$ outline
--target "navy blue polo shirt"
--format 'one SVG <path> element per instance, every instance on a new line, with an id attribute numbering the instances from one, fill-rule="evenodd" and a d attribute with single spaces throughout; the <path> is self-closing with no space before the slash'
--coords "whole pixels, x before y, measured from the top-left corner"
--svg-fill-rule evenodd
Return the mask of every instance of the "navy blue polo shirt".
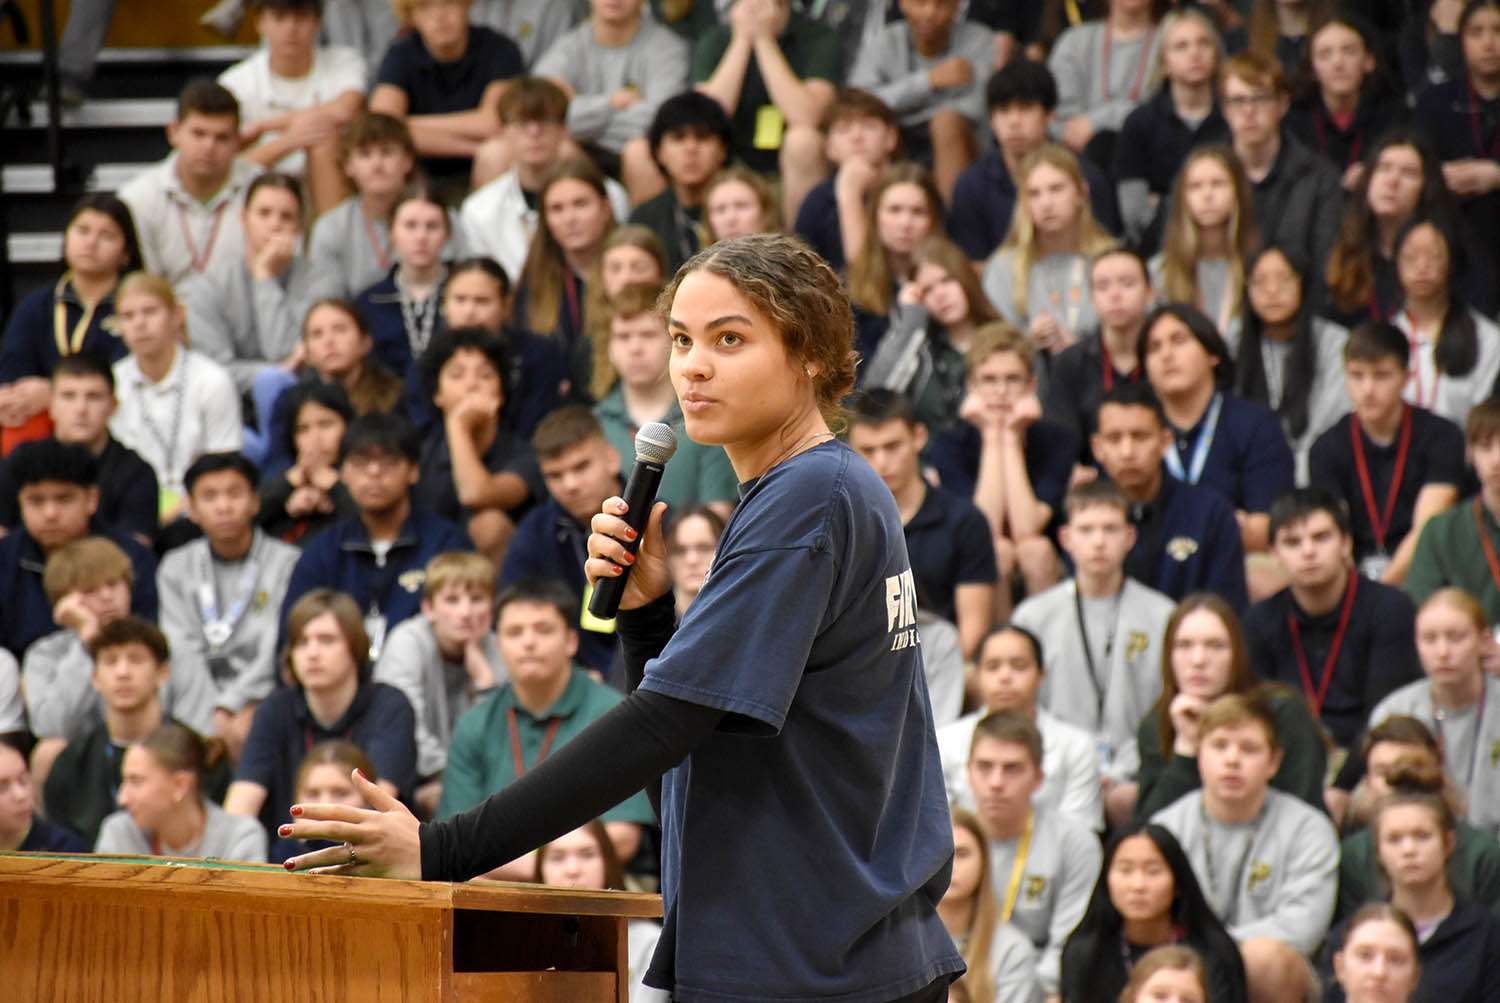
<path id="1" fill-rule="evenodd" d="M 920 607 L 956 624 L 955 589 L 962 584 L 996 584 L 999 578 L 989 524 L 982 513 L 962 494 L 928 485 L 921 505 L 903 528 Z"/>
<path id="2" fill-rule="evenodd" d="M 1080 462 L 1094 464 L 1090 441 L 1097 428 L 1098 410 L 1106 394 L 1104 355 L 1101 334 L 1096 330 L 1084 336 L 1060 353 L 1054 355 L 1043 403 L 1043 412 L 1046 420 L 1068 431 L 1077 441 L 1076 459 Z M 1134 372 L 1122 372 L 1110 364 L 1112 384 L 1134 383 L 1144 379 L 1144 367 L 1138 365 Z"/>
<path id="3" fill-rule="evenodd" d="M 519 327 L 523 328 L 534 337 L 551 343 L 563 358 L 569 385 L 565 395 L 568 399 L 592 402 L 587 395 L 592 371 L 593 343 L 588 334 L 586 308 L 588 298 L 586 281 L 570 272 L 564 272 L 564 293 L 560 299 L 556 317 L 533 317 L 530 308 L 528 286 L 522 283 L 516 290 L 512 305 L 511 316 Z"/>
<path id="4" fill-rule="evenodd" d="M 1038 420 L 1026 428 L 1024 450 L 1026 472 L 1035 496 L 1053 510 L 1054 522 L 1060 513 L 1079 446 L 1076 436 L 1065 427 L 1047 420 Z M 982 436 L 979 430 L 967 421 L 959 421 L 931 439 L 927 452 L 928 460 L 937 473 L 942 487 L 964 499 L 972 499 L 976 486 L 982 447 Z"/>
<path id="5" fill-rule="evenodd" d="M 581 605 L 585 594 L 586 581 L 583 566 L 587 558 L 588 528 L 578 523 L 556 500 L 550 498 L 533 508 L 518 524 L 509 544 L 499 578 L 500 589 L 527 578 L 543 578 L 559 581 L 566 585 Z M 597 670 L 609 678 L 616 651 L 616 639 L 613 630 L 606 633 L 585 629 L 580 624 L 577 660 L 586 666 Z"/>
<path id="6" fill-rule="evenodd" d="M 396 376 L 405 377 L 414 367 L 414 358 L 406 328 L 395 279 L 397 263 L 384 278 L 360 292 L 355 300 L 355 304 L 366 323 L 372 343 L 371 355 Z M 440 311 L 444 283 L 440 283 L 431 294 L 436 300 L 435 307 Z M 441 317 L 434 320 L 433 333 L 437 332 Z"/>
<path id="7" fill-rule="evenodd" d="M 409 116 L 464 112 L 476 109 L 490 84 L 520 76 L 525 72 L 524 58 L 518 46 L 508 37 L 483 26 L 470 24 L 468 43 L 462 55 L 452 62 L 439 62 L 429 53 L 418 31 L 411 30 L 393 40 L 382 59 L 371 89 L 382 84 L 394 85 L 407 95 Z M 467 173 L 470 161 L 463 158 L 423 158 L 430 173 L 448 176 L 460 165 Z"/>
<path id="8" fill-rule="evenodd" d="M 1399 589 L 1362 577 L 1357 585 L 1345 635 L 1333 668 L 1320 718 L 1339 746 L 1352 746 L 1378 703 L 1394 690 L 1424 676 L 1415 647 L 1414 630 L 1415 608 L 1411 599 Z M 1342 602 L 1331 610 L 1315 616 L 1302 611 L 1288 587 L 1251 607 L 1244 617 L 1244 628 L 1253 670 L 1259 677 L 1307 693 L 1287 617 L 1295 619 L 1312 686 L 1319 687 L 1342 613 Z"/>
<path id="9" fill-rule="evenodd" d="M 32 824 L 25 838 L 17 848 L 17 852 L 88 853 L 92 849 L 79 836 L 63 826 L 53 824 L 37 815 L 33 815 Z"/>
<path id="10" fill-rule="evenodd" d="M 1135 108 L 1124 121 L 1115 148 L 1114 175 L 1116 181 L 1145 180 L 1151 192 L 1160 195 L 1168 193 L 1186 157 L 1195 147 L 1212 144 L 1228 144 L 1231 140 L 1229 129 L 1216 100 L 1207 116 L 1194 127 L 1179 115 L 1172 100 L 1169 85 L 1163 85 L 1152 98 Z"/>
<path id="11" fill-rule="evenodd" d="M 104 449 L 98 457 L 99 503 L 95 518 L 101 526 L 150 539 L 158 530 L 158 485 L 155 470 L 142 458 L 110 435 Z M 0 459 L 0 525 L 12 530 L 21 524 L 17 487 L 10 473 L 8 459 Z"/>
<path id="12" fill-rule="evenodd" d="M 1161 487 L 1153 502 L 1131 505 L 1131 520 L 1137 530 L 1137 540 L 1127 556 L 1125 567 L 1127 575 L 1177 600 L 1194 591 L 1213 591 L 1241 612 L 1248 604 L 1241 534 L 1233 505 L 1216 490 L 1180 482 L 1164 471 Z"/>
<path id="13" fill-rule="evenodd" d="M 1292 104 L 1285 119 L 1284 128 L 1310 149 L 1319 154 L 1341 174 L 1352 164 L 1360 162 L 1384 133 L 1404 120 L 1406 111 L 1399 102 L 1388 99 L 1376 99 L 1367 93 L 1361 95 L 1352 118 L 1347 127 L 1341 127 L 1333 120 L 1316 87 L 1305 96 Z"/>
<path id="14" fill-rule="evenodd" d="M 1392 555 L 1411 529 L 1416 499 L 1422 488 L 1429 484 L 1447 484 L 1459 490 L 1465 473 L 1465 443 L 1463 431 L 1454 423 L 1423 408 L 1407 405 L 1412 420 L 1410 445 L 1384 540 L 1384 552 Z M 1314 441 L 1309 458 L 1309 479 L 1341 496 L 1348 507 L 1356 559 L 1362 559 L 1379 551 L 1369 507 L 1359 478 L 1351 431 L 1353 415 L 1346 415 Z M 1362 428 L 1360 434 L 1375 503 L 1384 516 L 1399 451 L 1400 433 L 1387 445 L 1376 444 Z"/>
<path id="15" fill-rule="evenodd" d="M 809 191 L 798 211 L 793 232 L 826 260 L 834 270 L 842 272 L 847 264 L 844 253 L 841 226 L 839 222 L 834 182 L 836 175 L 832 175 L 820 182 Z"/>
<path id="16" fill-rule="evenodd" d="M 440 423 L 425 440 L 421 455 L 419 480 L 413 491 L 413 505 L 460 525 L 474 513 L 460 504 L 454 480 L 452 459 L 445 425 Z M 545 497 L 546 491 L 536 458 L 530 446 L 502 423 L 493 441 L 481 457 L 484 468 L 492 474 L 507 472 L 521 477 L 527 486 L 530 496 L 510 511 L 513 517 L 519 517 L 536 499 Z"/>
<path id="17" fill-rule="evenodd" d="M 986 260 L 1005 239 L 1020 195 L 999 150 L 994 150 L 982 156 L 962 172 L 957 181 L 947 224 L 949 234 L 972 261 Z M 1091 207 L 1096 220 L 1112 234 L 1120 234 L 1121 224 L 1114 184 L 1102 170 L 1086 158 L 1078 158 L 1089 187 Z"/>
<path id="18" fill-rule="evenodd" d="M 1294 459 L 1278 419 L 1267 407 L 1221 390 L 1223 402 L 1209 451 L 1198 484 L 1217 491 L 1233 503 L 1234 508 L 1252 513 L 1266 513 L 1274 499 L 1294 486 Z M 1191 472 L 1192 460 L 1201 435 L 1206 434 L 1207 419 L 1212 410 L 1212 404 L 1198 423 L 1189 430 L 1173 430 L 1184 471 Z"/>
<path id="19" fill-rule="evenodd" d="M 473 550 L 473 544 L 465 531 L 449 521 L 414 509 L 402 526 L 383 564 L 378 563 L 365 524 L 359 517 L 337 521 L 309 540 L 293 569 L 281 613 L 283 628 L 289 611 L 302 596 L 314 588 L 325 587 L 349 593 L 363 614 L 375 603 L 385 618 L 387 633 L 402 621 L 419 612 L 425 584 L 425 566 L 435 555 L 452 550 Z"/>
<path id="20" fill-rule="evenodd" d="M 115 294 L 112 290 L 98 304 L 85 328 L 80 349 L 73 349 L 70 342 L 76 328 L 84 319 L 86 311 L 73 289 L 71 282 L 63 282 L 57 285 L 32 292 L 17 304 L 0 339 L 0 387 L 27 377 L 49 377 L 61 356 L 80 350 L 99 354 L 114 363 L 127 354 L 127 348 L 118 335 L 118 322 L 115 316 Z M 55 326 L 55 307 L 60 290 L 64 309 L 64 329 L 61 340 Z M 69 342 L 66 354 L 61 349 L 60 340 Z"/>
<path id="21" fill-rule="evenodd" d="M 368 681 L 362 682 L 347 712 L 326 729 L 312 714 L 300 686 L 280 687 L 257 706 L 235 778 L 259 784 L 268 792 L 259 817 L 273 840 L 277 826 L 289 820 L 288 811 L 295 798 L 296 772 L 310 749 L 322 741 L 347 740 L 359 747 L 373 764 L 379 780 L 395 784 L 403 800 L 409 800 L 416 780 L 415 715 L 406 697 L 394 686 Z"/>
<path id="22" fill-rule="evenodd" d="M 0 643 L 20 661 L 31 642 L 58 629 L 42 583 L 46 560 L 41 548 L 22 526 L 0 538 Z M 102 527 L 96 519 L 90 527 L 90 535 L 106 537 L 122 549 L 131 561 L 133 578 L 131 611 L 140 617 L 155 622 L 157 617 L 156 562 L 153 553 L 123 532 Z"/>
<path id="23" fill-rule="evenodd" d="M 741 487 L 741 502 L 729 521 L 705 584 L 662 654 L 646 664 L 643 689 L 727 712 L 718 729 L 662 780 L 662 883 L 668 922 L 645 980 L 684 1001 L 838 1000 L 861 1003 L 894 1000 L 963 970 L 963 963 L 935 912 L 952 873 L 951 827 L 918 641 L 915 588 L 899 514 L 890 491 L 861 458 L 841 442 L 828 442 L 795 456 Z"/>

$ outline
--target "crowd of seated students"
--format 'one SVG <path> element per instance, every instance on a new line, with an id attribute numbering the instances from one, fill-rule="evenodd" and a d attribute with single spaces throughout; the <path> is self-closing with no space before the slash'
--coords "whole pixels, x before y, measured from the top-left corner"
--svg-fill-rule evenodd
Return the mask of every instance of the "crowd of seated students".
<path id="1" fill-rule="evenodd" d="M 624 675 L 613 623 L 591 616 L 582 565 L 591 516 L 622 487 L 642 425 L 665 421 L 680 441 L 661 486 L 677 615 L 688 619 L 742 490 L 721 448 L 688 440 L 672 377 L 675 341 L 658 295 L 679 265 L 715 241 L 787 229 L 846 277 L 860 362 L 843 436 L 889 486 L 904 524 L 938 751 L 953 811 L 953 878 L 938 910 L 971 968 L 950 998 L 993 1003 L 1489 1000 L 1500 974 L 1500 679 L 1500 401 L 1500 0 L 1339 4 L 1326 0 L 877 0 L 831 4 L 789 0 L 398 0 L 324 7 L 322 0 L 249 0 L 262 47 L 219 77 L 187 84 L 166 133 L 172 152 L 119 189 L 82 197 L 66 221 L 60 274 L 5 318 L 0 363 L 0 849 L 281 860 L 305 849 L 277 835 L 295 800 L 360 804 L 355 768 L 426 818 L 461 812 L 523 773 L 619 700 Z M 650 806 L 642 793 L 488 877 L 589 887 L 654 887 L 658 844 Z M 647 957 L 658 931 L 632 927 L 630 957 Z M 69 86 L 92 72 L 69 35 Z M 210 15 L 225 25 L 245 12 L 232 0 Z"/>

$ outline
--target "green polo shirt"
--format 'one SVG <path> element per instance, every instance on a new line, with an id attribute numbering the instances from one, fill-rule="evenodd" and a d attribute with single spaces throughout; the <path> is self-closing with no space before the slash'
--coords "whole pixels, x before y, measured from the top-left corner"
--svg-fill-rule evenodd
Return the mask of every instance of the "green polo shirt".
<path id="1" fill-rule="evenodd" d="M 738 502 L 738 482 L 729 458 L 722 447 L 702 445 L 691 440 L 686 433 L 680 407 L 674 402 L 669 412 L 661 419 L 673 428 L 677 438 L 677 450 L 665 467 L 657 498 L 676 508 L 717 501 Z M 635 436 L 638 430 L 625 407 L 622 387 L 617 383 L 614 389 L 593 408 L 607 439 L 620 456 L 623 478 L 627 479 L 635 461 Z"/>
<path id="2" fill-rule="evenodd" d="M 514 708 L 522 759 L 526 769 L 535 768 L 554 718 L 559 722 L 549 752 L 560 748 L 624 698 L 574 667 L 569 684 L 557 701 L 540 716 L 533 715 L 516 701 L 513 687 L 506 685 L 462 715 L 457 723 L 443 776 L 443 795 L 436 815 L 443 819 L 470 808 L 518 778 L 508 712 Z M 643 790 L 602 814 L 603 821 L 623 821 L 650 824 L 655 819 Z"/>
<path id="3" fill-rule="evenodd" d="M 1469 498 L 1448 511 L 1434 517 L 1425 524 L 1415 549 L 1404 588 L 1418 606 L 1440 588 L 1451 586 L 1463 589 L 1479 599 L 1491 624 L 1500 622 L 1500 589 L 1491 570 L 1475 519 L 1476 498 Z M 1482 504 L 1479 509 L 1486 536 L 1495 553 L 1500 556 L 1500 526 Z"/>

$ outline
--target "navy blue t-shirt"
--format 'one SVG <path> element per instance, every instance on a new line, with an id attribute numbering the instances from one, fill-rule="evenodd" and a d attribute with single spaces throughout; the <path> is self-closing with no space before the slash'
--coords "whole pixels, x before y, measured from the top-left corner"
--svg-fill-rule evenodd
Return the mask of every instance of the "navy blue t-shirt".
<path id="1" fill-rule="evenodd" d="M 794 233 L 822 256 L 835 271 L 842 271 L 846 265 L 834 185 L 834 174 L 810 189 L 798 211 L 794 227 Z"/>
<path id="2" fill-rule="evenodd" d="M 677 1001 L 743 1001 L 829 999 L 858 1003 L 898 999 L 964 967 L 935 910 L 952 873 L 951 829 L 916 627 L 915 587 L 898 511 L 889 490 L 862 459 L 840 442 L 810 448 L 745 485 L 701 591 L 661 656 L 646 664 L 644 689 L 728 712 L 717 731 L 662 780 L 662 880 L 672 939 L 659 944 L 647 982 L 673 989 Z"/>
<path id="3" fill-rule="evenodd" d="M 1189 430 L 1173 429 L 1176 447 L 1186 479 L 1220 493 L 1238 509 L 1252 513 L 1266 513 L 1274 499 L 1294 487 L 1294 459 L 1278 419 L 1267 407 L 1228 392 L 1221 392 L 1222 405 L 1200 476 L 1192 478 L 1193 459 L 1203 436 L 1211 434 L 1207 424 L 1214 408 L 1211 403 L 1198 423 Z"/>
<path id="4" fill-rule="evenodd" d="M 920 508 L 905 525 L 904 530 L 921 608 L 956 624 L 956 588 L 963 584 L 996 584 L 999 577 L 989 524 L 982 513 L 964 496 L 941 488 L 928 486 Z"/>
<path id="5" fill-rule="evenodd" d="M 1077 436 L 1064 426 L 1045 419 L 1034 422 L 1026 429 L 1024 451 L 1026 472 L 1037 500 L 1051 507 L 1054 527 L 1061 512 L 1073 466 L 1080 449 Z M 943 487 L 965 498 L 972 498 L 976 488 L 982 444 L 980 431 L 967 421 L 959 421 L 933 438 L 928 448 L 928 458 Z"/>
<path id="6" fill-rule="evenodd" d="M 326 728 L 313 717 L 301 688 L 283 686 L 272 693 L 256 709 L 235 779 L 257 783 L 268 791 L 259 818 L 274 842 L 277 826 L 289 819 L 287 813 L 295 797 L 296 773 L 304 757 L 319 742 L 342 739 L 358 746 L 367 755 L 380 780 L 394 784 L 404 800 L 409 800 L 416 782 L 415 715 L 403 692 L 390 685 L 368 681 L 361 684 L 351 705 L 340 719 Z"/>
<path id="7" fill-rule="evenodd" d="M 1125 561 L 1126 574 L 1178 601 L 1193 591 L 1213 591 L 1239 611 L 1246 610 L 1248 598 L 1241 533 L 1233 505 L 1220 493 L 1209 488 L 1181 482 L 1164 473 L 1158 495 L 1151 503 L 1132 505 L 1131 520 L 1137 530 L 1137 539 Z"/>

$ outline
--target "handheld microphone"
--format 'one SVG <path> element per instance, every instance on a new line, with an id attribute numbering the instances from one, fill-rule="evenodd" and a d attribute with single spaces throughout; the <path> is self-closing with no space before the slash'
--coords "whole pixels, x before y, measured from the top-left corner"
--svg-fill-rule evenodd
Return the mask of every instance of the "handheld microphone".
<path id="1" fill-rule="evenodd" d="M 674 453 L 677 446 L 676 436 L 670 425 L 662 422 L 652 422 L 641 427 L 635 438 L 636 461 L 628 480 L 623 497 L 628 507 L 623 520 L 637 533 L 635 539 L 624 543 L 626 550 L 633 555 L 638 551 L 663 474 L 664 466 Z M 623 563 L 621 576 L 611 578 L 600 578 L 595 584 L 588 608 L 589 614 L 602 620 L 611 620 L 617 615 L 632 565 Z"/>

